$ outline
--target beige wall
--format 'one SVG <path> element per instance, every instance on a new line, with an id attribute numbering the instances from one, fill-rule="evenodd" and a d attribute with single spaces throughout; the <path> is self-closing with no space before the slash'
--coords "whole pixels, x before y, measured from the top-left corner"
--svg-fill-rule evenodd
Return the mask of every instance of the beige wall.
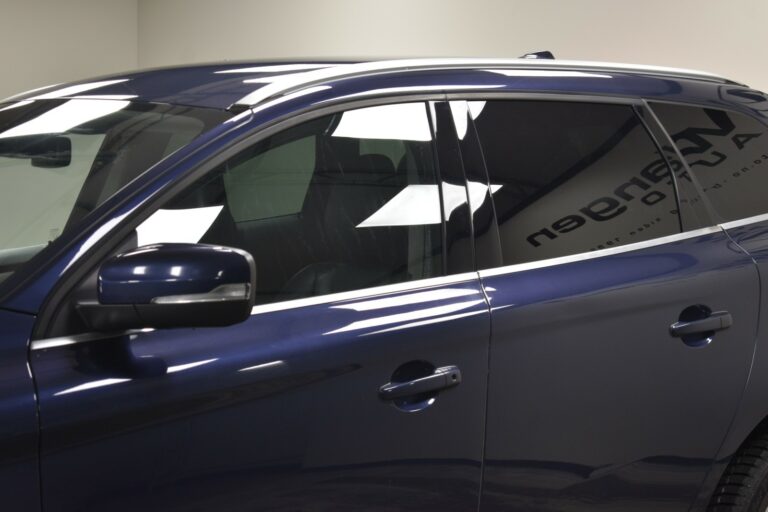
<path id="1" fill-rule="evenodd" d="M 513 57 L 530 50 L 551 49 L 559 58 L 601 60 L 697 68 L 722 74 L 768 91 L 768 67 L 762 56 L 768 46 L 768 0 L 647 0 L 640 2 L 621 0 L 179 0 L 1 0 L 0 57 L 4 65 L 0 87 L 0 98 L 35 87 L 139 67 L 221 60 L 327 57 L 472 56 Z"/>
<path id="2" fill-rule="evenodd" d="M 139 0 L 139 63 L 141 67 L 228 59 L 325 57 L 450 56 L 514 57 L 531 50 L 550 49 L 560 58 L 615 61 L 694 68 L 720 73 L 762 89 L 768 89 L 768 64 L 763 61 L 768 43 L 768 0 L 751 0 L 384 0 Z"/>
<path id="3" fill-rule="evenodd" d="M 2 66 L 0 85 L 0 99 L 33 88 L 136 67 L 138 63 L 137 54 L 137 0 L 1 0 L 0 5 L 0 60 Z"/>

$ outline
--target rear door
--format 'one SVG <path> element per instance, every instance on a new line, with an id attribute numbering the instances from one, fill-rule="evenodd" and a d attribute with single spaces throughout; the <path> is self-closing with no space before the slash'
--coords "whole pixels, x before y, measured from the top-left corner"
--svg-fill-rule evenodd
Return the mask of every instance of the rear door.
<path id="1" fill-rule="evenodd" d="M 716 213 L 732 240 L 754 257 L 762 278 L 761 317 L 753 367 L 746 393 L 731 431 L 718 456 L 724 462 L 708 481 L 710 494 L 728 460 L 759 423 L 763 422 L 768 414 L 768 349 L 765 344 L 768 333 L 767 314 L 768 292 L 768 203 L 765 190 L 768 185 L 768 128 L 765 123 L 751 115 L 726 109 L 668 103 L 652 102 L 651 107 L 688 164 L 692 176 L 700 183 L 704 196 Z M 758 92 L 741 90 L 745 97 L 753 101 L 762 97 Z M 767 104 L 764 100 L 752 106 L 759 107 Z M 730 101 L 740 96 L 731 95 Z"/>
<path id="2" fill-rule="evenodd" d="M 486 450 L 482 510 L 561 510 L 687 510 L 707 473 L 736 411 L 748 374 L 757 324 L 758 280 L 753 261 L 718 227 L 685 218 L 682 228 L 677 194 L 684 198 L 683 212 L 695 210 L 682 189 L 687 189 L 685 170 L 676 165 L 678 191 L 669 166 L 635 111 L 638 105 L 555 98 L 551 101 L 501 100 L 470 103 L 467 109 L 478 131 L 488 169 L 502 249 L 503 266 L 479 272 L 493 311 Z"/>
<path id="3" fill-rule="evenodd" d="M 455 182 L 460 163 L 447 161 L 454 138 L 436 140 L 426 102 L 378 106 L 338 112 L 299 124 L 261 141 L 211 170 L 203 179 L 162 206 L 136 228 L 138 244 L 178 241 L 211 243 L 247 249 L 256 260 L 258 304 L 247 322 L 226 328 L 161 330 L 108 336 L 72 330 L 69 336 L 34 341 L 32 362 L 40 397 L 43 502 L 47 511 L 122 510 L 353 510 L 476 511 L 480 488 L 490 326 L 489 308 L 472 264 L 468 241 L 453 240 L 466 231 L 469 213 L 463 182 Z"/>

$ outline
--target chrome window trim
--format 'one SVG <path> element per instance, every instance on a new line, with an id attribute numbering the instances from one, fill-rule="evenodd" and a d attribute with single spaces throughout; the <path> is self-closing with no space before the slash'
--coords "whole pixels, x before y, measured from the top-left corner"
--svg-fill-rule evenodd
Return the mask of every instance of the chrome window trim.
<path id="1" fill-rule="evenodd" d="M 588 252 L 529 262 L 515 264 L 478 271 L 481 278 L 510 274 L 530 270 L 577 262 L 618 254 L 630 252 L 680 241 L 723 231 L 721 226 L 711 226 L 686 232 L 666 236 L 630 244 Z"/>
<path id="2" fill-rule="evenodd" d="M 730 229 L 744 226 L 752 224 L 761 222 L 768 221 L 768 214 L 760 214 L 753 216 L 744 218 L 726 222 L 719 225 L 724 229 Z"/>
<path id="3" fill-rule="evenodd" d="M 378 296 L 400 292 L 404 292 L 453 284 L 468 282 L 479 279 L 476 271 L 447 276 L 443 276 L 374 287 L 309 297 L 274 303 L 254 306 L 251 312 L 251 316 L 272 312 L 294 309 L 310 306 Z"/>

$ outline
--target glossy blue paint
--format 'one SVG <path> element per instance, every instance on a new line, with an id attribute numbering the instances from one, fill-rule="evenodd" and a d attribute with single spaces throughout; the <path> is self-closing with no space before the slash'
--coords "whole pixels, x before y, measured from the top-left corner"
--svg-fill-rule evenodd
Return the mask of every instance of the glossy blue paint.
<path id="1" fill-rule="evenodd" d="M 391 510 L 393 506 L 416 510 L 475 510 L 479 498 L 490 320 L 488 308 L 476 278 L 461 283 L 256 314 L 243 324 L 219 329 L 158 331 L 33 352 L 44 430 L 42 450 L 45 510 L 186 510 L 216 508 L 230 510 L 278 509 Z M 435 367 L 457 365 L 464 376 L 461 385 L 426 398 L 420 412 L 409 413 L 379 399 L 378 387 L 390 381 L 396 369 L 408 361 L 424 361 Z"/>
<path id="2" fill-rule="evenodd" d="M 440 100 L 451 94 L 567 95 L 660 99 L 729 107 L 761 118 L 768 109 L 766 96 L 738 85 L 612 72 L 582 77 L 512 76 L 487 70 L 400 71 L 332 80 L 310 92 L 260 106 L 221 125 L 165 159 L 116 194 L 72 231 L 57 239 L 0 288 L 2 388 L 0 439 L 15 456 L 2 459 L 0 481 L 14 493 L 9 509 L 39 509 L 39 475 L 46 510 L 286 509 L 383 510 L 477 510 L 485 445 L 482 510 L 672 510 L 703 509 L 727 459 L 768 411 L 768 361 L 760 345 L 750 380 L 759 298 L 757 270 L 749 256 L 722 233 L 597 259 L 493 277 L 459 283 L 257 313 L 243 323 L 225 328 L 159 330 L 37 350 L 31 356 L 39 393 L 42 476 L 37 474 L 37 421 L 26 347 L 36 318 L 59 283 L 92 251 L 114 242 L 115 232 L 142 212 L 146 204 L 226 148 L 272 124 L 313 109 L 366 98 L 418 95 Z M 138 101 L 164 102 L 223 109 L 264 84 L 265 72 L 219 73 L 268 63 L 238 63 L 141 72 L 88 81 L 111 82 L 87 93 L 135 95 Z M 418 403 L 411 414 L 379 399 L 377 391 L 406 362 L 461 368 L 462 384 Z M 732 311 L 735 325 L 702 348 L 689 347 L 665 331 L 685 307 L 700 303 Z M 760 225 L 728 232 L 763 265 L 768 229 Z"/>
<path id="3" fill-rule="evenodd" d="M 99 300 L 101 304 L 150 304 L 156 298 L 189 294 L 203 294 L 223 285 L 246 284 L 251 288 L 256 274 L 252 257 L 243 251 L 228 248 L 198 244 L 158 244 L 149 246 L 144 246 L 116 256 L 103 264 L 98 275 Z"/>
<path id="4" fill-rule="evenodd" d="M 270 78 L 302 71 L 304 66 L 310 69 L 333 65 L 333 63 L 313 62 L 309 63 L 287 62 L 232 62 L 137 71 L 94 78 L 27 92 L 13 97 L 13 101 L 28 99 L 65 88 L 76 87 L 69 96 L 101 94 L 102 95 L 133 96 L 140 101 L 225 109 L 250 92 L 263 86 Z"/>
<path id="5" fill-rule="evenodd" d="M 493 321 L 483 510 L 688 510 L 713 464 L 735 414 L 746 383 L 753 351 L 758 311 L 759 284 L 753 261 L 722 232 L 629 253 L 482 279 L 491 301 Z M 730 311 L 735 314 L 733 328 L 716 334 L 710 344 L 696 349 L 671 336 L 668 329 L 685 308 L 695 303 Z"/>
<path id="6" fill-rule="evenodd" d="M 733 242 L 748 251 L 757 264 L 762 282 L 760 297 L 761 319 L 756 337 L 757 341 L 752 365 L 750 369 L 748 384 L 731 428 L 717 455 L 717 463 L 701 487 L 696 505 L 700 508 L 705 507 L 722 473 L 733 455 L 759 423 L 764 423 L 768 418 L 768 412 L 765 406 L 768 401 L 768 348 L 765 344 L 765 340 L 768 336 L 768 324 L 765 320 L 765 306 L 768 302 L 768 289 L 766 285 L 766 275 L 768 275 L 768 222 L 757 222 L 746 226 L 731 228 L 727 230 Z"/>
<path id="7" fill-rule="evenodd" d="M 28 92 L 13 97 L 14 101 L 32 98 L 69 87 L 78 87 L 69 97 L 80 95 L 122 95 L 134 96 L 136 100 L 222 109 L 226 109 L 242 98 L 269 83 L 276 77 L 289 75 L 314 68 L 333 67 L 333 62 L 276 62 L 254 61 L 248 62 L 210 64 L 150 70 L 105 76 Z M 592 72 L 593 76 L 571 77 L 556 74 L 536 76 L 509 76 L 488 70 L 447 70 L 429 73 L 432 77 L 428 82 L 420 84 L 417 76 L 425 73 L 420 71 L 378 72 L 372 75 L 348 79 L 355 84 L 371 80 L 376 86 L 372 88 L 359 88 L 358 92 L 384 88 L 388 80 L 402 81 L 407 87 L 430 86 L 438 90 L 448 75 L 462 76 L 457 85 L 465 85 L 469 89 L 481 86 L 501 84 L 506 90 L 545 91 L 560 91 L 585 94 L 602 93 L 673 99 L 681 101 L 706 102 L 743 106 L 757 113 L 768 111 L 765 94 L 737 84 L 723 83 L 612 71 Z M 331 80 L 327 85 L 336 87 Z"/>
<path id="8" fill-rule="evenodd" d="M 40 477 L 38 469 L 38 422 L 35 390 L 28 362 L 28 341 L 35 318 L 30 315 L 0 310 L 0 419 L 0 493 L 3 497 L 5 510 L 31 511 L 40 511 Z"/>

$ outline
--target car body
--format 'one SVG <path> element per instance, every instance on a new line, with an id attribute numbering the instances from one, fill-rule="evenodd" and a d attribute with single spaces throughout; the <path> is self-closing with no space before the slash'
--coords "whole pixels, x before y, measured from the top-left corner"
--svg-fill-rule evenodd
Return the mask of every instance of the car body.
<path id="1" fill-rule="evenodd" d="M 768 96 L 716 75 L 675 69 L 543 59 L 430 59 L 357 63 L 227 63 L 143 71 L 35 90 L 0 102 L 0 181 L 6 221 L 0 225 L 0 380 L 0 479 L 7 510 L 83 511 L 88 510 L 705 510 L 736 455 L 768 419 L 768 362 L 764 297 L 768 244 L 768 203 L 764 198 Z"/>

